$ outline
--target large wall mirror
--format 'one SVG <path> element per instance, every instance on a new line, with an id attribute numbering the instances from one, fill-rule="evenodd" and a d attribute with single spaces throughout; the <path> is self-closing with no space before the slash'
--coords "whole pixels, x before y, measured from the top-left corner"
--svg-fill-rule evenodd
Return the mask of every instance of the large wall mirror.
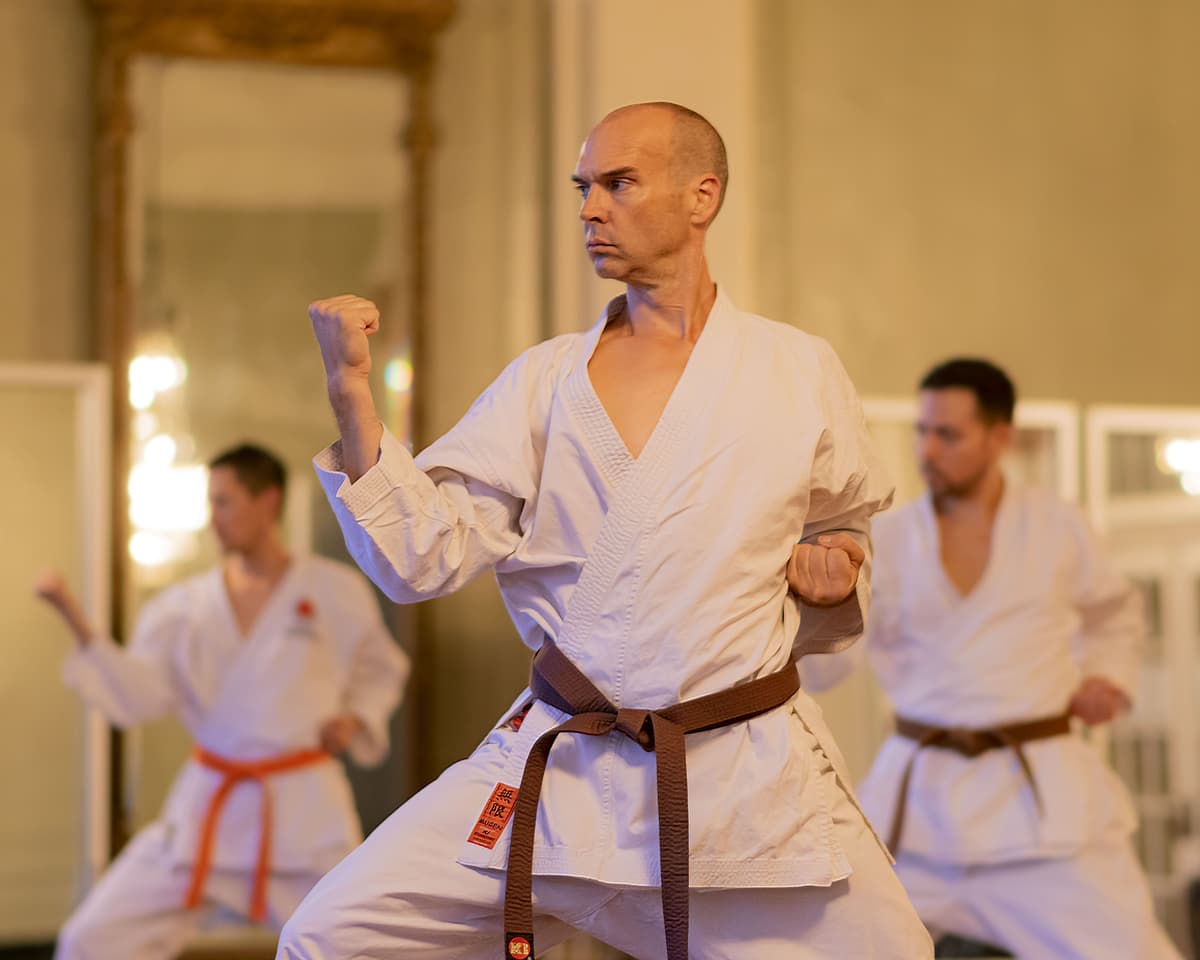
<path id="1" fill-rule="evenodd" d="M 218 551 L 207 529 L 206 463 L 216 452 L 247 439 L 282 454 L 291 471 L 284 530 L 292 549 L 346 559 L 341 536 L 312 476 L 310 458 L 335 435 L 304 307 L 313 299 L 352 291 L 377 299 L 389 320 L 375 350 L 377 401 L 393 432 L 415 444 L 421 434 L 419 380 L 425 283 L 426 172 L 431 143 L 430 91 L 433 37 L 453 13 L 451 0 L 92 0 L 98 26 L 96 267 L 98 335 L 114 371 L 113 553 L 114 631 L 127 636 L 143 601 L 166 585 L 215 563 Z M 190 742 L 174 722 L 163 722 L 120 740 L 117 841 L 155 816 Z M 381 770 L 352 774 L 365 827 L 372 828 L 408 794 L 416 764 L 406 721 L 421 693 L 413 688 L 393 727 L 395 757 Z M 420 662 L 419 634 L 411 613 L 385 606 L 396 639 Z"/>

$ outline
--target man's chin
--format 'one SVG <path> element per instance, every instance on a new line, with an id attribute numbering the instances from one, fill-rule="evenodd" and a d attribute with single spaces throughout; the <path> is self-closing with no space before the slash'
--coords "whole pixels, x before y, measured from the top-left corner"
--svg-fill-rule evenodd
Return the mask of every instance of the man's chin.
<path id="1" fill-rule="evenodd" d="M 940 478 L 933 481 L 927 480 L 927 487 L 933 498 L 940 498 L 961 499 L 969 496 L 976 490 L 976 485 L 965 483 L 952 483 Z"/>
<path id="2" fill-rule="evenodd" d="M 597 255 L 592 257 L 592 263 L 595 274 L 603 279 L 623 280 L 626 274 L 624 266 L 613 257 L 604 255 Z"/>
<path id="3" fill-rule="evenodd" d="M 939 476 L 932 476 L 927 474 L 923 476 L 927 488 L 931 495 L 935 497 L 942 497 L 954 494 L 953 485 L 947 483 L 945 479 Z"/>

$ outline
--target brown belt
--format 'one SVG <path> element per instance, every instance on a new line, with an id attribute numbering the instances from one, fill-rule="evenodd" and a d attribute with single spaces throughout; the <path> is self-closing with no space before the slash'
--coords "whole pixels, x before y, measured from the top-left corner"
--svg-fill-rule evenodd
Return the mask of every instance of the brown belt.
<path id="1" fill-rule="evenodd" d="M 783 705 L 793 697 L 800 685 L 795 663 L 790 661 L 781 671 L 723 691 L 655 710 L 616 708 L 551 641 L 546 640 L 532 659 L 530 690 L 536 698 L 571 715 L 568 720 L 542 734 L 533 744 L 525 766 L 514 809 L 505 896 L 506 959 L 525 960 L 533 957 L 532 873 L 534 837 L 540 790 L 552 744 L 561 732 L 600 737 L 617 731 L 657 755 L 657 793 L 660 842 L 660 882 L 668 960 L 688 960 L 689 830 L 685 734 L 736 724 Z"/>
<path id="2" fill-rule="evenodd" d="M 1011 749 L 1017 758 L 1040 813 L 1042 809 L 1042 802 L 1034 774 L 1023 749 L 1023 743 L 1069 734 L 1071 730 L 1069 714 L 1065 714 L 993 728 L 981 729 L 946 728 L 927 725 L 921 722 L 898 716 L 896 720 L 896 733 L 914 741 L 918 744 L 907 764 L 901 781 L 888 844 L 894 855 L 899 849 L 909 791 L 910 781 L 917 754 L 926 747 L 949 749 L 968 757 L 975 757 L 994 749 Z"/>

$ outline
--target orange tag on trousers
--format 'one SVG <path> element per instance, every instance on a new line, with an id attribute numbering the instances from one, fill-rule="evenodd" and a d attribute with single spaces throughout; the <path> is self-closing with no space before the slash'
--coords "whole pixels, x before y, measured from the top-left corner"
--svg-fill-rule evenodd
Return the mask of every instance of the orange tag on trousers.
<path id="1" fill-rule="evenodd" d="M 519 789 L 499 782 L 486 803 L 467 841 L 491 850 L 495 845 L 503 833 L 513 809 Z"/>

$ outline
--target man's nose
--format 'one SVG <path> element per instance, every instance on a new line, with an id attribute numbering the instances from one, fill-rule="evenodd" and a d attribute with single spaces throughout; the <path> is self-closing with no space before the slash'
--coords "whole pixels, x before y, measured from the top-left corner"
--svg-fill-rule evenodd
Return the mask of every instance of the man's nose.
<path id="1" fill-rule="evenodd" d="M 603 191 L 592 187 L 587 191 L 580 208 L 580 219 L 585 222 L 604 222 L 607 217 L 607 208 L 603 199 Z"/>
<path id="2" fill-rule="evenodd" d="M 937 458 L 937 444 L 935 438 L 928 436 L 918 438 L 916 446 L 917 459 L 923 465 L 931 465 Z"/>

